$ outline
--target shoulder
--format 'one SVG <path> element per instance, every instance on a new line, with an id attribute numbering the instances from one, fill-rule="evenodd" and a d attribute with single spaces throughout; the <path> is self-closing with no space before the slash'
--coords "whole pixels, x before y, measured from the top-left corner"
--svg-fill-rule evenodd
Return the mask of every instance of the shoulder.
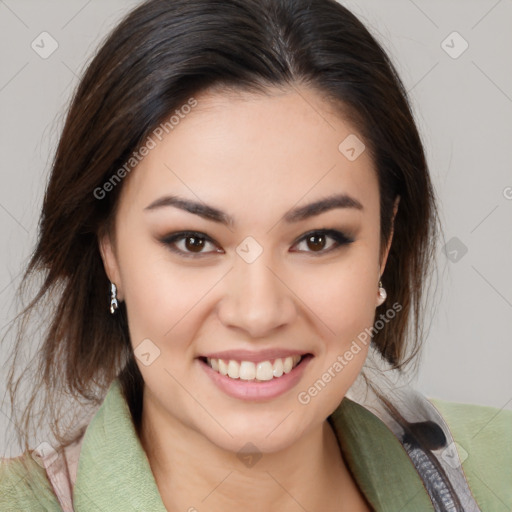
<path id="1" fill-rule="evenodd" d="M 47 512 L 61 510 L 51 485 L 47 477 L 45 469 L 36 462 L 28 451 L 17 457 L 0 459 L 0 512 L 14 512 L 27 511 L 36 512 L 43 511 Z"/>
<path id="2" fill-rule="evenodd" d="M 452 402 L 432 398 L 428 400 L 435 406 L 446 422 L 454 440 L 455 447 L 459 455 L 466 478 L 476 500 L 482 510 L 512 510 L 512 411 L 485 406 Z"/>

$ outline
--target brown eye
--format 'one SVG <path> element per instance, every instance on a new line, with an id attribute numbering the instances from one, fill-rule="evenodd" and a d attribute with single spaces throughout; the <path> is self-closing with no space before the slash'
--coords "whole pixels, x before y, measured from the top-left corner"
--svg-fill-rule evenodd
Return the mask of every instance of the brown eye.
<path id="1" fill-rule="evenodd" d="M 309 236 L 306 238 L 307 247 L 313 251 L 315 252 L 321 250 L 319 251 L 323 250 L 326 244 L 326 238 L 327 238 L 324 234 L 316 235 L 318 234 L 314 234 Z"/>
<path id="2" fill-rule="evenodd" d="M 311 253 L 315 255 L 320 255 L 325 254 L 349 244 L 353 242 L 354 239 L 337 230 L 329 229 L 325 229 L 323 230 L 318 230 L 307 233 L 298 241 L 297 246 L 305 245 L 305 249 L 301 249 L 297 252 L 302 252 Z"/>
<path id="3" fill-rule="evenodd" d="M 185 257 L 206 256 L 211 254 L 222 252 L 208 236 L 204 234 L 196 232 L 177 232 L 160 239 L 161 242 L 174 252 Z M 205 250 L 209 245 L 211 245 L 213 250 Z"/>
<path id="4" fill-rule="evenodd" d="M 201 252 L 201 251 L 205 245 L 205 239 L 203 238 L 192 236 L 186 236 L 188 237 L 184 238 L 185 242 L 185 248 L 187 251 L 194 252 Z"/>

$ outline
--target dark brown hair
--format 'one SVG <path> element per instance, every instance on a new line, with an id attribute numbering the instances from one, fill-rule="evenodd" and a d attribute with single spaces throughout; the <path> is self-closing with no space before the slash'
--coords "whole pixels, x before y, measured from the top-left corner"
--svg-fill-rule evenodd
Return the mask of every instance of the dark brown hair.
<path id="1" fill-rule="evenodd" d="M 60 444 L 65 444 L 81 433 L 60 425 L 59 397 L 65 394 L 92 406 L 99 405 L 110 382 L 119 375 L 136 427 L 140 419 L 143 382 L 132 353 L 123 303 L 115 316 L 109 315 L 109 284 L 99 252 L 98 237 L 108 228 L 114 216 L 122 181 L 100 200 L 94 192 L 116 173 L 162 121 L 194 95 L 213 89 L 266 93 L 274 88 L 308 87 L 339 108 L 340 115 L 352 123 L 361 135 L 371 155 L 379 177 L 382 249 L 391 234 L 394 199 L 401 198 L 394 224 L 394 237 L 382 282 L 388 293 L 388 303 L 399 303 L 403 310 L 374 335 L 373 341 L 387 361 L 399 368 L 416 355 L 423 339 L 422 300 L 434 256 L 438 229 L 436 204 L 424 152 L 405 89 L 383 48 L 353 14 L 334 0 L 149 0 L 131 12 L 110 34 L 88 66 L 73 97 L 55 155 L 43 205 L 37 246 L 24 276 L 22 291 L 38 276 L 43 280 L 18 318 L 16 343 L 8 386 L 15 418 L 22 377 L 29 377 L 32 390 L 21 418 L 16 422 L 26 450 L 29 446 L 29 426 L 36 416 L 36 396 L 42 392 L 40 409 Z M 27 332 L 36 313 L 40 313 L 41 343 L 30 365 L 24 365 L 21 376 L 14 374 L 23 341 L 33 342 Z"/>

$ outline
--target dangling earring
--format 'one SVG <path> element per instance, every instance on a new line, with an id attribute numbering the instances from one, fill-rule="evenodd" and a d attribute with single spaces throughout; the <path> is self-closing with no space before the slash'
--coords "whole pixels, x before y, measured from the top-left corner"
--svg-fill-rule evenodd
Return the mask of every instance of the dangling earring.
<path id="1" fill-rule="evenodd" d="M 378 299 L 377 300 L 378 306 L 382 305 L 386 299 L 387 298 L 387 294 L 385 289 L 383 288 L 382 281 L 379 281 Z"/>
<path id="2" fill-rule="evenodd" d="M 110 309 L 110 313 L 113 315 L 118 308 L 117 293 L 117 289 L 115 284 L 111 282 L 110 288 L 111 292 Z"/>

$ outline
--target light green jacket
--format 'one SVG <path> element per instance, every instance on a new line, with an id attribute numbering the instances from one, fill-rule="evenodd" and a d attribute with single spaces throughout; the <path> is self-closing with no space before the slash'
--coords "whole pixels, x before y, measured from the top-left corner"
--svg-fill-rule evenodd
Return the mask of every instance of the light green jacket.
<path id="1" fill-rule="evenodd" d="M 3 460 L 0 469 L 0 512 L 28 512 L 73 510 L 77 512 L 128 512 L 133 511 L 166 512 L 145 453 L 136 434 L 128 407 L 122 395 L 119 382 L 115 380 L 111 385 L 104 401 L 89 424 L 81 443 L 74 487 L 70 485 L 75 476 L 55 481 L 63 504 L 58 500 L 45 468 L 27 453 L 20 457 Z M 332 424 L 349 467 L 362 491 L 375 510 L 385 512 L 431 511 L 435 510 L 419 474 L 401 443 L 385 424 L 368 410 L 346 397 L 329 419 Z M 462 460 L 462 468 L 472 493 L 482 512 L 512 512 L 512 412 L 488 407 L 431 400 L 448 425 Z M 66 458 L 60 453 L 58 458 L 49 468 L 67 468 L 61 461 Z M 73 503 L 65 503 L 66 484 Z M 21 464 L 22 456 L 29 465 L 28 473 Z M 200 512 L 202 505 L 190 503 Z"/>

